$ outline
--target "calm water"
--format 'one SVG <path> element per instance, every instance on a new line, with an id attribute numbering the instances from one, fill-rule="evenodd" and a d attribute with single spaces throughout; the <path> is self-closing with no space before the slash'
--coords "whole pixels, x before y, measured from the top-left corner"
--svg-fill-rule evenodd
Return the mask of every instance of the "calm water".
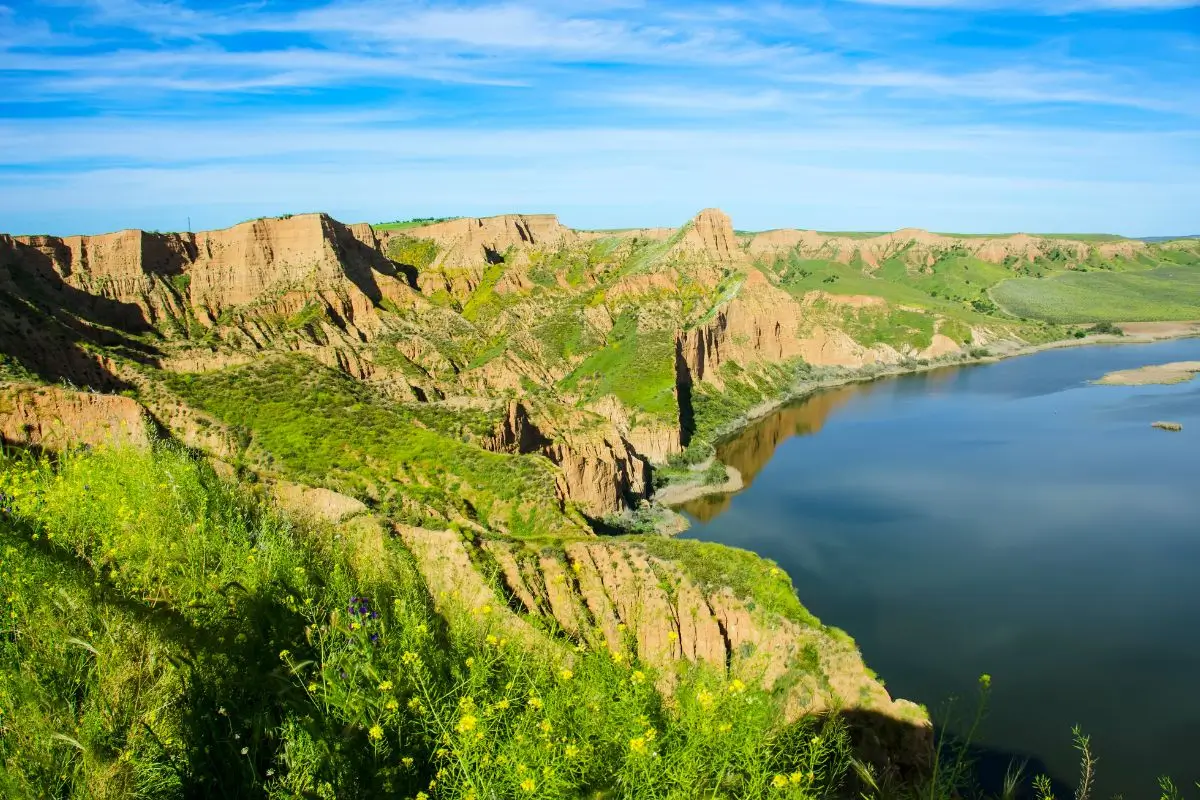
<path id="1" fill-rule="evenodd" d="M 720 456 L 741 470 L 749 486 L 735 496 L 697 501 L 684 507 L 695 525 L 687 535 L 747 548 L 778 561 L 793 577 L 802 601 L 824 621 L 849 630 L 893 694 L 925 703 L 936 713 L 950 697 L 972 698 L 979 674 L 993 675 L 993 700 L 982 738 L 989 749 L 1035 757 L 1062 780 L 1073 780 L 1077 770 L 1069 729 L 1078 722 L 1093 737 L 1103 795 L 1151 796 L 1162 771 L 1190 789 L 1200 773 L 1200 380 L 1176 386 L 1116 387 L 1087 385 L 1107 371 L 1180 360 L 1200 360 L 1200 339 L 1155 344 L 1076 348 L 832 390 L 770 416 L 719 448 Z M 1183 422 L 1180 434 L 1151 429 L 1155 419 Z"/>

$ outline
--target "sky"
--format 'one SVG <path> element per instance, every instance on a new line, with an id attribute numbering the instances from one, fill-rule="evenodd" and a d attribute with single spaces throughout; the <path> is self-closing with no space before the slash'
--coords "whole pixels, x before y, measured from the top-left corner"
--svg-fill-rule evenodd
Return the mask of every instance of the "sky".
<path id="1" fill-rule="evenodd" d="M 909 226 L 949 232 L 1109 232 L 1138 236 L 1200 233 L 1200 0 L 831 0 L 772 2 L 512 0 L 455 2 L 307 1 L 0 0 L 0 232 L 70 234 L 132 228 L 178 230 L 223 227 L 257 216 L 323 211 L 349 223 L 437 216 L 553 212 L 569 225 L 584 228 L 678 225 L 709 205 L 725 209 L 739 229 L 891 230 Z"/>

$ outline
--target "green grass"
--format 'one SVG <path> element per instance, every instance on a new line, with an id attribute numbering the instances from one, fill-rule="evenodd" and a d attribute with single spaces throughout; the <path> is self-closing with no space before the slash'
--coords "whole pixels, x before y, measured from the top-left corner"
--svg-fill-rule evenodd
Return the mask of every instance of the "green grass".
<path id="1" fill-rule="evenodd" d="M 372 526 L 308 527 L 287 519 L 176 450 L 75 453 L 58 462 L 0 461 L 0 573 L 5 587 L 0 609 L 0 795 L 14 798 L 181 798 L 192 797 L 347 798 L 622 797 L 806 798 L 836 791 L 850 769 L 848 733 L 838 718 L 787 723 L 769 694 L 702 666 L 684 674 L 669 704 L 656 689 L 650 668 L 600 651 L 540 656 L 507 643 L 487 609 L 469 609 L 450 600 L 439 614 L 407 550 Z"/>
<path id="2" fill-rule="evenodd" d="M 1043 279 L 1021 278 L 1004 281 L 992 289 L 991 295 L 1002 308 L 1013 315 L 1059 323 L 1115 322 L 1200 319 L 1200 265 L 1164 266 L 1138 272 L 1063 272 Z"/>
<path id="3" fill-rule="evenodd" d="M 460 217 L 429 217 L 427 218 L 414 218 L 407 220 L 399 220 L 390 222 L 378 223 L 372 226 L 375 230 L 382 231 L 387 231 L 404 230 L 462 218 Z"/>
<path id="4" fill-rule="evenodd" d="M 388 258 L 395 262 L 411 266 L 419 270 L 423 270 L 427 268 L 435 261 L 439 251 L 437 244 L 433 240 L 416 238 L 402 235 L 394 238 L 388 242 L 387 251 Z"/>
<path id="5" fill-rule="evenodd" d="M 489 452 L 462 439 L 489 434 L 496 420 L 479 412 L 444 409 L 426 404 L 403 406 L 373 398 L 357 380 L 301 356 L 289 356 L 210 373 L 169 377 L 172 387 L 191 402 L 245 433 L 252 445 L 247 457 L 293 479 L 349 493 L 418 523 L 426 513 L 442 519 L 469 519 L 519 535 L 580 531 L 579 519 L 569 510 L 561 511 L 555 492 L 553 466 L 541 456 L 516 456 Z"/>
<path id="6" fill-rule="evenodd" d="M 644 547 L 654 556 L 679 563 L 690 578 L 705 588 L 729 587 L 738 597 L 749 601 L 751 611 L 756 607 L 792 620 L 802 625 L 821 628 L 821 622 L 802 606 L 788 575 L 774 563 L 752 552 L 722 545 L 687 539 L 657 536 L 631 537 Z"/>
<path id="7" fill-rule="evenodd" d="M 632 408 L 660 418 L 677 419 L 678 406 L 675 394 L 675 348 L 673 331 L 667 329 L 639 331 L 636 314 L 632 309 L 619 316 L 604 346 L 590 355 L 560 383 L 563 389 L 581 391 L 590 399 L 612 394 Z"/>

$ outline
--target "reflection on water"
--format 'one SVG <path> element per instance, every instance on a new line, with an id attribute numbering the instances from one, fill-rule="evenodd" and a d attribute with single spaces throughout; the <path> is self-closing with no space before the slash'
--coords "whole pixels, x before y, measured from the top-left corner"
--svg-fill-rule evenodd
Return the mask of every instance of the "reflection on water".
<path id="1" fill-rule="evenodd" d="M 1195 700 L 1195 676 L 1200 673 L 1200 584 L 1193 575 L 1200 558 L 1200 382 L 1164 387 L 1100 387 L 1086 383 L 1106 372 L 1154 363 L 1200 359 L 1200 339 L 1144 346 L 1094 347 L 1050 352 L 983 366 L 944 370 L 831 390 L 767 417 L 717 449 L 721 458 L 742 471 L 748 487 L 738 494 L 685 506 L 695 525 L 688 535 L 744 547 L 776 560 L 790 572 L 806 605 L 826 622 L 849 630 L 893 692 L 936 708 L 951 696 L 970 697 L 979 673 L 995 676 L 995 699 L 984 734 L 987 747 L 1041 757 L 1059 777 L 1075 774 L 1069 727 L 1079 722 L 1092 736 L 1100 757 L 1100 797 L 1119 792 L 1143 797 L 1163 771 L 1185 786 L 1200 778 L 1200 700 Z M 1185 431 L 1171 435 L 1148 427 L 1157 418 L 1181 421 Z"/>
<path id="2" fill-rule="evenodd" d="M 857 396 L 879 390 L 894 391 L 898 385 L 904 393 L 918 393 L 934 391 L 953 382 L 957 369 L 943 368 L 909 375 L 900 383 L 881 381 L 853 383 L 820 392 L 798 403 L 786 406 L 754 422 L 735 436 L 717 446 L 717 456 L 723 462 L 737 469 L 741 475 L 744 488 L 750 486 L 759 472 L 771 459 L 777 447 L 788 438 L 814 434 L 820 431 L 831 414 Z M 680 510 L 696 520 L 708 522 L 727 510 L 732 500 L 730 494 L 713 494 L 690 500 L 680 506 Z"/>

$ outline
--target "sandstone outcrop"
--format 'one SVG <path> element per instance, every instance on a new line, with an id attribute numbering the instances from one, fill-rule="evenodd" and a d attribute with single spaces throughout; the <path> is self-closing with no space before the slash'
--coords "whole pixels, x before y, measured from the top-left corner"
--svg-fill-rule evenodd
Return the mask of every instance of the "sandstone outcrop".
<path id="1" fill-rule="evenodd" d="M 96 446 L 130 444 L 141 447 L 149 446 L 149 422 L 142 407 L 134 400 L 121 396 L 75 391 L 49 386 L 31 386 L 0 383 L 0 442 L 10 445 L 58 450 L 77 444 Z"/>
<path id="2" fill-rule="evenodd" d="M 784 693 L 787 715 L 792 718 L 836 708 L 845 711 L 865 710 L 914 724 L 915 730 L 929 732 L 923 714 L 909 703 L 893 700 L 865 667 L 853 643 L 840 634 L 757 608 L 750 598 L 740 597 L 726 587 L 706 587 L 697 583 L 679 563 L 655 556 L 639 543 L 568 542 L 559 556 L 545 551 L 535 554 L 518 543 L 491 541 L 484 546 L 499 568 L 512 608 L 524 616 L 548 619 L 563 635 L 626 658 L 634 656 L 658 670 L 660 688 L 669 693 L 676 684 L 679 669 L 700 662 L 733 678 L 761 682 Z M 773 575 L 764 564 L 764 577 Z"/>
<path id="3" fill-rule="evenodd" d="M 400 306 L 412 305 L 414 292 L 381 252 L 370 226 L 349 227 L 321 213 L 255 220 L 217 231 L 163 234 L 132 230 L 95 236 L 47 237 L 15 237 L 6 248 L 31 269 L 52 271 L 64 285 L 87 297 L 111 301 L 123 313 L 119 323 L 130 330 L 164 325 L 169 320 L 193 320 L 210 327 L 230 311 L 245 310 L 253 317 L 292 317 L 311 304 L 321 305 L 323 319 L 365 341 L 380 328 L 375 308 L 383 299 Z M 261 347 L 265 332 L 247 328 L 246 335 Z"/>
<path id="4" fill-rule="evenodd" d="M 631 507 L 649 496 L 651 472 L 648 462 L 611 426 L 600 420 L 589 430 L 559 430 L 549 421 L 534 422 L 525 404 L 515 401 L 509 404 L 507 413 L 491 438 L 484 443 L 488 449 L 521 453 L 541 453 L 561 470 L 555 481 L 560 497 L 573 502 L 587 515 L 597 518 Z"/>

